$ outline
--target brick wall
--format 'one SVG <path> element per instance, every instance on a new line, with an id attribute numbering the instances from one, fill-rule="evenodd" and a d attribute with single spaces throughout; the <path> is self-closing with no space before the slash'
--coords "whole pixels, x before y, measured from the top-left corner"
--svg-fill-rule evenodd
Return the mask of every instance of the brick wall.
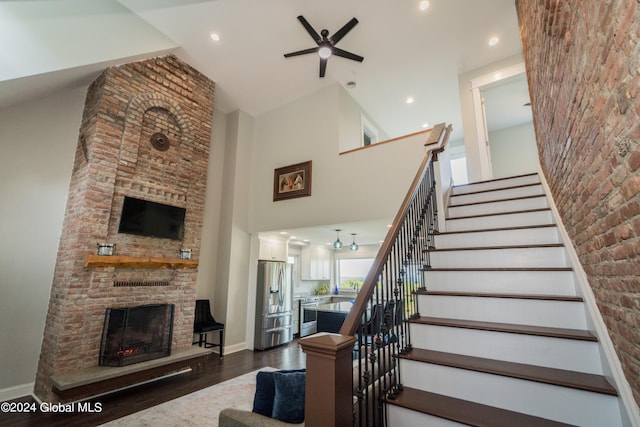
<path id="1" fill-rule="evenodd" d="M 116 243 L 116 255 L 177 258 L 180 248 L 190 248 L 195 259 L 199 258 L 199 253 L 213 109 L 214 83 L 172 55 L 106 69 L 88 89 L 77 147 L 36 379 L 35 394 L 44 401 L 51 402 L 57 399 L 51 392 L 49 377 L 97 365 L 106 307 L 127 307 L 153 303 L 172 303 L 176 305 L 172 349 L 177 350 L 191 345 L 197 270 L 101 268 L 84 268 L 87 255 L 96 253 L 98 242 Z M 124 195 L 156 202 L 186 208 L 185 228 L 182 241 L 117 233 Z M 169 148 L 163 151 L 153 147 L 150 140 L 155 132 L 168 136 Z M 139 286 L 113 286 L 134 282 Z"/>
<path id="2" fill-rule="evenodd" d="M 541 163 L 563 221 L 579 255 L 636 401 L 640 403 L 640 81 L 640 6 L 636 0 L 587 1 L 583 0 L 516 0 Z"/>

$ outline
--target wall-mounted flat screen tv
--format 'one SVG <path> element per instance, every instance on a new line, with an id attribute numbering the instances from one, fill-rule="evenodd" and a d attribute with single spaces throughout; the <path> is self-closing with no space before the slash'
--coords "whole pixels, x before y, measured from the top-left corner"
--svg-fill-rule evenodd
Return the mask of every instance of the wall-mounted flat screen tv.
<path id="1" fill-rule="evenodd" d="M 186 210 L 182 208 L 125 196 L 119 226 L 118 232 L 122 233 L 178 240 L 182 239 L 183 234 L 185 214 Z"/>

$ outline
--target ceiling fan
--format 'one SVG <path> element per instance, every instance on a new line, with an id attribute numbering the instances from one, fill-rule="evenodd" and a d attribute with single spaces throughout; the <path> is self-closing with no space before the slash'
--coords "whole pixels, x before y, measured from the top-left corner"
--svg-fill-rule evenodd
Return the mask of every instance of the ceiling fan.
<path id="1" fill-rule="evenodd" d="M 300 14 L 297 18 L 301 23 L 318 46 L 311 48 L 284 54 L 285 58 L 312 53 L 318 53 L 320 57 L 320 64 L 319 77 L 321 78 L 325 76 L 327 61 L 330 56 L 334 55 L 360 62 L 364 59 L 363 57 L 340 49 L 334 46 L 359 22 L 356 18 L 353 18 L 329 38 L 329 30 L 323 29 L 319 35 L 304 17 Z"/>

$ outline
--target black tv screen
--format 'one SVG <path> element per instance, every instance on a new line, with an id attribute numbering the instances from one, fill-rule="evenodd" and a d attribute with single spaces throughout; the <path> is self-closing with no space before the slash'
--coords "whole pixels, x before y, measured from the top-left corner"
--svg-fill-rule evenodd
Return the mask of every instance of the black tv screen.
<path id="1" fill-rule="evenodd" d="M 122 233 L 177 240 L 181 240 L 183 234 L 185 214 L 186 209 L 125 196 L 123 206 L 118 232 Z"/>

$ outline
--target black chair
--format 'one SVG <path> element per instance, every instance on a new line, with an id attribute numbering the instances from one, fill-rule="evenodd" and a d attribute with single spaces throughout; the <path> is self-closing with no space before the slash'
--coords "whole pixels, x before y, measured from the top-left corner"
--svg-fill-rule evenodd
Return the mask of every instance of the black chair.
<path id="1" fill-rule="evenodd" d="M 380 335 L 384 318 L 384 308 L 383 304 L 374 304 L 371 310 L 370 318 L 366 319 L 366 314 L 363 315 L 364 321 L 360 326 L 358 330 L 358 341 L 360 343 L 355 345 L 368 347 L 374 344 L 380 345 L 381 343 L 382 336 Z M 358 353 L 361 351 L 357 348 Z"/>
<path id="2" fill-rule="evenodd" d="M 362 333 L 365 335 L 372 336 L 380 333 L 381 329 L 384 319 L 384 313 L 383 304 L 375 304 L 373 307 L 371 316 L 362 326 Z"/>
<path id="3" fill-rule="evenodd" d="M 396 327 L 400 326 L 402 322 L 402 315 L 403 305 L 401 300 L 397 300 L 393 299 L 395 300 L 390 300 L 385 303 L 384 316 L 384 325 L 385 333 L 389 335 L 388 340 L 390 342 L 397 342 L 398 338 L 396 334 Z"/>
<path id="4" fill-rule="evenodd" d="M 201 348 L 204 344 L 204 348 L 220 347 L 219 357 L 223 358 L 224 332 L 224 324 L 216 321 L 211 313 L 209 300 L 196 300 L 194 323 L 194 334 L 199 334 L 199 340 L 192 343 L 194 344 L 198 343 Z M 207 334 L 218 330 L 220 334 L 219 344 L 207 342 Z"/>

